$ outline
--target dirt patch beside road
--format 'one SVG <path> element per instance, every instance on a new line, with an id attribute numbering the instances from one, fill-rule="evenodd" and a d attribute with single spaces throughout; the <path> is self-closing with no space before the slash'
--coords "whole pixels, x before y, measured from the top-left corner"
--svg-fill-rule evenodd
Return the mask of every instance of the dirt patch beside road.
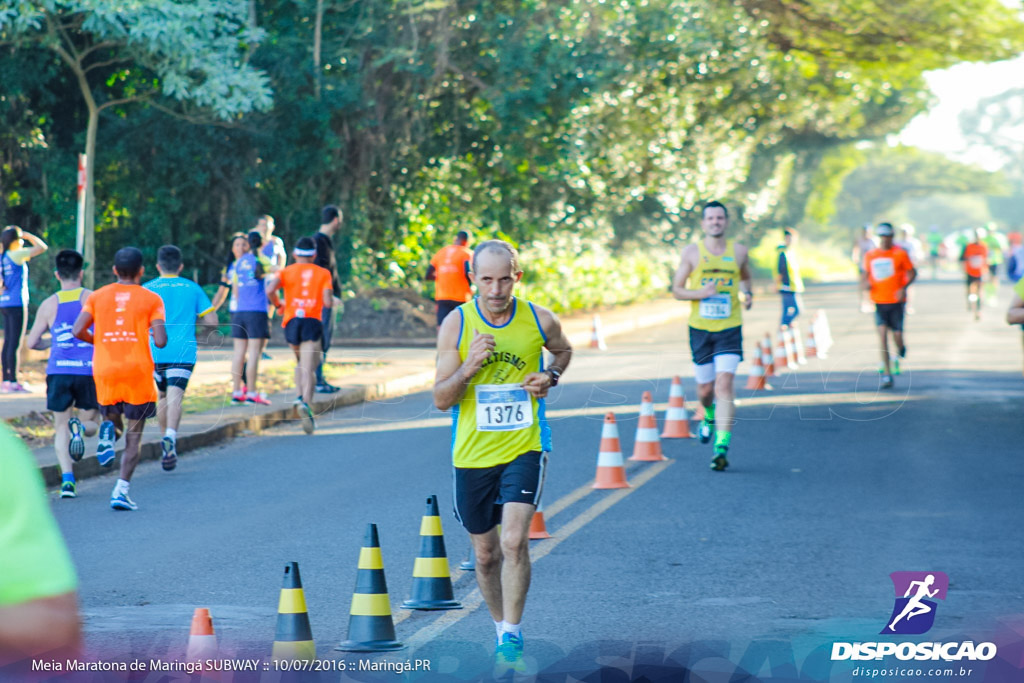
<path id="1" fill-rule="evenodd" d="M 433 338 L 436 333 L 435 303 L 408 290 L 396 289 L 376 289 L 366 291 L 345 302 L 340 322 L 335 326 L 334 337 L 345 339 L 410 339 Z"/>

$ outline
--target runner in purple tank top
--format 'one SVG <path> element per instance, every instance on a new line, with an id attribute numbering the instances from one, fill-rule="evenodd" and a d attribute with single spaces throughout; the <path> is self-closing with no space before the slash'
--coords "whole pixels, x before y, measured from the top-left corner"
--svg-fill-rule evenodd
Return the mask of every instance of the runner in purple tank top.
<path id="1" fill-rule="evenodd" d="M 94 435 L 98 428 L 98 405 L 92 371 L 93 346 L 76 338 L 72 332 L 72 327 L 82 308 L 82 303 L 92 291 L 81 287 L 83 263 L 83 257 L 75 250 L 63 250 L 56 255 L 56 276 L 60 283 L 60 290 L 41 303 L 27 341 L 31 348 L 38 348 L 44 333 L 48 330 L 51 335 L 50 354 L 47 367 L 47 408 L 54 413 L 55 436 L 54 447 L 62 472 L 61 498 L 72 498 L 76 495 L 72 461 L 79 461 L 85 453 L 84 437 Z M 79 418 L 73 414 L 76 408 L 81 412 Z"/>

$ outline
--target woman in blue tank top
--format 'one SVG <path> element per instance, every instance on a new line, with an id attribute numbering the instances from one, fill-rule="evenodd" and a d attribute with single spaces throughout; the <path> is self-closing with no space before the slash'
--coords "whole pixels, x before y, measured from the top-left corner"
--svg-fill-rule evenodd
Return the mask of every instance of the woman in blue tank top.
<path id="1" fill-rule="evenodd" d="M 23 232 L 19 226 L 7 226 L 0 234 L 0 298 L 0 311 L 4 333 L 4 337 L 0 360 L 2 367 L 2 381 L 0 392 L 5 393 L 28 391 L 17 380 L 18 358 L 27 318 L 28 290 L 28 260 L 45 252 L 48 247 L 39 237 Z"/>

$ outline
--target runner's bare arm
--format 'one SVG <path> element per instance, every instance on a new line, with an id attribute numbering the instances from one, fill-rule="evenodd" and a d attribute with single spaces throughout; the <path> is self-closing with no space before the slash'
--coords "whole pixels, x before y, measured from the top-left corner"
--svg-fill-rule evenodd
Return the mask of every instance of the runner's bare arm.
<path id="1" fill-rule="evenodd" d="M 278 293 L 280 287 L 281 277 L 277 274 L 273 274 L 265 279 L 264 284 L 266 293 L 270 302 L 275 308 L 279 308 L 281 304 Z"/>
<path id="2" fill-rule="evenodd" d="M 164 348 L 166 345 L 168 340 L 165 322 L 163 319 L 156 319 L 151 322 L 151 327 L 154 346 L 158 348 Z"/>
<path id="3" fill-rule="evenodd" d="M 570 363 L 572 355 L 572 348 L 560 325 L 560 321 L 554 313 L 540 306 L 535 306 L 537 315 L 542 329 L 547 340 L 544 346 L 553 354 L 553 358 L 547 369 L 557 371 L 559 375 L 564 373 Z M 523 387 L 532 395 L 537 398 L 542 398 L 546 396 L 553 385 L 553 375 L 546 371 L 545 372 L 531 373 L 524 378 Z"/>
<path id="4" fill-rule="evenodd" d="M 10 659 L 12 654 L 15 661 L 21 658 L 36 656 L 45 653 L 52 657 L 55 653 L 74 656 L 81 646 L 81 627 L 78 612 L 76 593 L 71 592 L 0 607 L 0 662 Z"/>
<path id="5" fill-rule="evenodd" d="M 26 343 L 29 348 L 36 349 L 40 343 L 42 336 L 52 325 L 55 318 L 56 310 L 56 301 L 55 296 L 51 296 L 42 302 L 37 311 L 34 323 L 26 339 Z"/>
<path id="6" fill-rule="evenodd" d="M 749 256 L 748 249 L 743 245 L 735 245 L 735 251 L 737 260 L 740 270 L 740 292 L 743 296 L 744 309 L 749 310 L 752 306 L 753 297 L 752 290 L 752 275 L 749 265 Z"/>
<path id="7" fill-rule="evenodd" d="M 93 317 L 88 311 L 82 310 L 74 323 L 72 331 L 75 337 L 90 344 L 94 344 L 93 333 L 89 330 L 93 323 Z"/>
<path id="8" fill-rule="evenodd" d="M 48 246 L 42 239 L 37 236 L 27 232 L 23 232 L 23 239 L 31 244 L 30 251 L 25 261 L 40 255 L 48 250 Z"/>
<path id="9" fill-rule="evenodd" d="M 1007 313 L 1006 320 L 1009 325 L 1024 324 L 1024 300 L 1021 296 L 1014 294 L 1009 308 Z"/>
<path id="10" fill-rule="evenodd" d="M 495 348 L 495 337 L 490 334 L 481 334 L 474 329 L 466 360 L 461 360 L 458 348 L 458 341 L 463 316 L 452 313 L 445 318 L 439 330 L 437 364 L 434 389 L 434 405 L 441 410 L 447 410 L 457 403 L 463 396 L 473 377 Z"/>
<path id="11" fill-rule="evenodd" d="M 686 289 L 686 283 L 695 266 L 699 250 L 697 246 L 691 244 L 684 248 L 681 257 L 680 263 L 673 277 L 672 284 L 672 295 L 679 300 L 700 300 L 714 295 L 717 291 L 713 282 L 698 290 Z"/>

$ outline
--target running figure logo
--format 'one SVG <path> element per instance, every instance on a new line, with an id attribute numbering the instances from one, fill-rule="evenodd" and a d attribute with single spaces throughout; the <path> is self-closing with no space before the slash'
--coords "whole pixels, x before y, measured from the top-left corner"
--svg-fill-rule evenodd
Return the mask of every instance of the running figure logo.
<path id="1" fill-rule="evenodd" d="M 945 600 L 949 582 L 948 576 L 942 572 L 893 572 L 890 576 L 894 586 L 896 596 L 894 608 L 888 623 L 880 634 L 920 635 L 927 632 L 933 626 L 937 604 L 932 598 Z"/>

